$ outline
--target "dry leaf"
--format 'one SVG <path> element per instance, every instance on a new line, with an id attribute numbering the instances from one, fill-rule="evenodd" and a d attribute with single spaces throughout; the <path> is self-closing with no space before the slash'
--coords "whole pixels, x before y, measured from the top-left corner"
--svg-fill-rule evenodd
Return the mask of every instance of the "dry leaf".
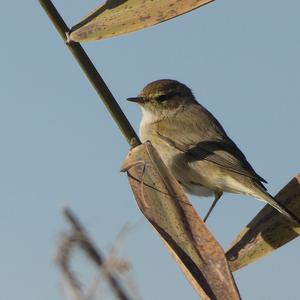
<path id="1" fill-rule="evenodd" d="M 162 22 L 188 12 L 214 0 L 210 0 L 135 0 L 107 0 L 105 4 L 102 5 L 87 16 L 79 23 L 72 28 L 69 34 L 69 41 L 83 42 L 97 40 L 111 37 L 127 33 L 148 27 Z"/>
<path id="2" fill-rule="evenodd" d="M 137 202 L 142 212 L 154 227 L 167 245 L 168 249 L 175 258 L 177 262 L 196 291 L 203 299 L 212 299 L 229 300 L 240 299 L 240 297 L 223 251 L 221 247 L 206 227 L 191 204 L 180 186 L 176 180 L 170 173 L 149 141 L 132 149 L 127 156 L 123 165 L 123 170 L 127 172 L 129 180 L 131 186 Z"/>
<path id="3" fill-rule="evenodd" d="M 256 261 L 276 249 L 284 245 L 295 238 L 300 234 L 300 228 L 293 224 L 284 216 L 279 213 L 268 205 L 266 205 L 247 226 L 246 228 L 242 230 L 232 243 L 226 254 L 233 272 Z M 300 174 L 298 174 L 276 195 L 276 199 L 282 203 L 297 216 L 300 216 Z"/>

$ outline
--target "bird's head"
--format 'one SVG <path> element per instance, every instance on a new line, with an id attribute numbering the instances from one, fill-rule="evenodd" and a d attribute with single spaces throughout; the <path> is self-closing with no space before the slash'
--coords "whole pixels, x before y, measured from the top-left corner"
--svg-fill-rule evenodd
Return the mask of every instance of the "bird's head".
<path id="1" fill-rule="evenodd" d="M 145 86 L 137 97 L 129 98 L 126 100 L 137 103 L 142 107 L 143 114 L 147 114 L 147 116 L 153 116 L 153 118 L 158 119 L 162 116 L 162 117 L 170 115 L 177 111 L 181 107 L 183 107 L 192 103 L 197 103 L 193 95 L 191 90 L 185 85 L 175 80 L 163 79 L 152 82 Z"/>

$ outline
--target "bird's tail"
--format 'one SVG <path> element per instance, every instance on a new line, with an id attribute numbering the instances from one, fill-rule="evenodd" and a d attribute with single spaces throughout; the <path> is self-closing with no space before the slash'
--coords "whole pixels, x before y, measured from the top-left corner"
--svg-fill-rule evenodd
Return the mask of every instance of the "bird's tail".
<path id="1" fill-rule="evenodd" d="M 283 215 L 285 216 L 291 221 L 299 226 L 300 226 L 300 218 L 298 217 L 292 212 L 277 200 L 264 190 L 259 189 L 260 191 L 259 195 L 256 197 L 266 202 Z"/>

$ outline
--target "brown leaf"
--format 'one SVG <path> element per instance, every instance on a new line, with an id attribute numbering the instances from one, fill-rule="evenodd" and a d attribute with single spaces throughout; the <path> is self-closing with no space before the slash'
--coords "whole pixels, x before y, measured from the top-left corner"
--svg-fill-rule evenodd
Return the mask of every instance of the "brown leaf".
<path id="1" fill-rule="evenodd" d="M 284 245 L 295 238 L 300 234 L 300 228 L 293 224 L 284 216 L 268 205 L 266 205 L 244 229 L 239 234 L 232 243 L 226 254 L 233 272 L 256 261 L 276 249 Z M 276 195 L 276 199 L 282 203 L 297 216 L 300 216 L 300 174 L 298 174 Z"/>
<path id="2" fill-rule="evenodd" d="M 69 34 L 69 41 L 83 42 L 97 40 L 111 37 L 127 33 L 148 27 L 162 22 L 188 12 L 214 0 L 210 0 L 135 0 L 107 0 L 105 4 L 102 5 L 88 15 L 79 23 L 72 28 Z"/>
<path id="3" fill-rule="evenodd" d="M 136 200 L 142 212 L 150 222 L 160 235 L 166 244 L 168 249 L 175 258 L 177 262 L 196 291 L 203 299 L 218 299 L 227 300 L 240 299 L 239 294 L 237 289 L 222 248 L 208 230 L 187 198 L 181 187 L 165 166 L 150 142 L 147 142 L 132 149 L 127 156 L 123 165 L 123 171 L 127 171 L 128 177 Z"/>

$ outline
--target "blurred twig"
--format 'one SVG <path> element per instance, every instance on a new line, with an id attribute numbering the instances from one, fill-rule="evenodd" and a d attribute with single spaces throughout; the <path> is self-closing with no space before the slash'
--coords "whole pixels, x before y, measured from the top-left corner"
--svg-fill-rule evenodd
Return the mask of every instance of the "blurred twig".
<path id="1" fill-rule="evenodd" d="M 81 299 L 81 292 L 80 283 L 75 274 L 71 271 L 70 264 L 71 252 L 76 246 L 83 250 L 89 259 L 93 262 L 106 278 L 113 291 L 119 300 L 129 300 L 131 299 L 124 290 L 121 284 L 117 278 L 112 274 L 111 268 L 107 265 L 104 257 L 89 236 L 83 226 L 71 211 L 70 209 L 64 207 L 63 212 L 66 219 L 70 224 L 72 228 L 71 234 L 65 236 L 61 241 L 59 246 L 59 250 L 57 256 L 57 262 L 60 268 L 64 278 L 69 284 L 74 295 L 74 299 Z"/>

